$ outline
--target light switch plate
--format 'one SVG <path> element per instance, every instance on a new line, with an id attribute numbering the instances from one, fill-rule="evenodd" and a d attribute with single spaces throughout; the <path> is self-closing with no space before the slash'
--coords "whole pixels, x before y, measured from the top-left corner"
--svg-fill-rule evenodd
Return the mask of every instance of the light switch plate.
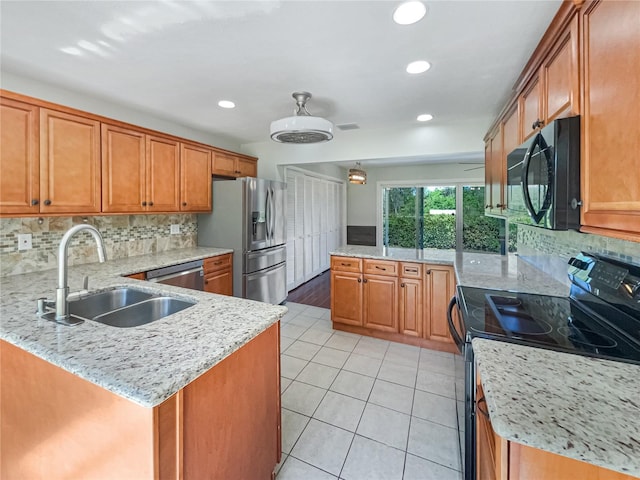
<path id="1" fill-rule="evenodd" d="M 170 234 L 180 234 L 180 225 L 178 224 L 171 224 L 170 229 Z"/>
<path id="2" fill-rule="evenodd" d="M 32 234 L 18 234 L 18 249 L 19 251 L 32 249 Z"/>

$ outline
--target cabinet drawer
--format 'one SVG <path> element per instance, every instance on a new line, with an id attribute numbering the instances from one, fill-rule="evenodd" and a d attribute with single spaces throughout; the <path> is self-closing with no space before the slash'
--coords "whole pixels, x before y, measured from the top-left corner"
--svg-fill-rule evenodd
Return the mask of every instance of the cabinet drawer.
<path id="1" fill-rule="evenodd" d="M 361 273 L 362 269 L 362 259 L 350 257 L 345 257 L 331 256 L 331 270 L 347 272 Z"/>
<path id="2" fill-rule="evenodd" d="M 232 262 L 232 255 L 230 254 L 223 255 L 212 257 L 204 259 L 203 265 L 205 276 L 209 273 L 213 272 L 230 267 Z"/>
<path id="3" fill-rule="evenodd" d="M 398 262 L 393 261 L 375 260 L 364 259 L 364 273 L 379 275 L 397 276 L 398 272 Z"/>
<path id="4" fill-rule="evenodd" d="M 422 274 L 422 264 L 416 263 L 405 263 L 403 261 L 400 265 L 400 276 L 404 278 L 421 278 Z"/>

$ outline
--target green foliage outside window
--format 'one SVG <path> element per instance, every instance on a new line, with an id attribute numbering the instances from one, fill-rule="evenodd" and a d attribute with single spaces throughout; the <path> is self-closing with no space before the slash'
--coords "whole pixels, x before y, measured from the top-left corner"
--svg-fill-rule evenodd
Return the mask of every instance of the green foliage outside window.
<path id="1" fill-rule="evenodd" d="M 463 191 L 463 247 L 464 251 L 499 252 L 499 232 L 501 220 L 484 215 L 484 187 L 465 187 Z M 456 216 L 451 214 L 428 214 L 432 210 L 455 210 L 455 187 L 444 187 L 436 189 L 424 188 L 423 248 L 456 249 Z M 388 237 L 388 246 L 410 248 L 415 248 L 419 243 L 419 219 L 416 219 L 416 195 L 420 194 L 418 188 L 391 188 L 387 190 L 389 209 L 385 226 Z M 509 251 L 516 251 L 516 232 L 515 225 L 510 225 Z"/>

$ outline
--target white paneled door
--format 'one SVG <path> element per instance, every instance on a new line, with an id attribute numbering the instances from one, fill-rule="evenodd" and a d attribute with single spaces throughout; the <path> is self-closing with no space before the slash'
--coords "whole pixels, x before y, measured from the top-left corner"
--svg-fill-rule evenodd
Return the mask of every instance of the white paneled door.
<path id="1" fill-rule="evenodd" d="M 285 176 L 288 185 L 287 192 L 288 207 L 287 212 L 287 281 L 289 291 L 328 269 L 330 265 L 329 253 L 341 244 L 341 233 L 345 228 L 344 208 L 341 203 L 344 196 L 345 183 L 312 176 L 297 170 L 287 169 Z"/>

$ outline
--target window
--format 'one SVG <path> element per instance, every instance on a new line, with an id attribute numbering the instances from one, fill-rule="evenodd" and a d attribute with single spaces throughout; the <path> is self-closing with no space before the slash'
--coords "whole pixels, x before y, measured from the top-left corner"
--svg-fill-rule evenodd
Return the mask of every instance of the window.
<path id="1" fill-rule="evenodd" d="M 454 249 L 471 252 L 487 252 L 500 253 L 501 242 L 505 237 L 505 220 L 484 216 L 484 186 L 476 185 L 452 184 L 454 185 L 440 185 L 382 186 L 381 196 L 382 204 L 382 245 L 389 247 Z"/>

